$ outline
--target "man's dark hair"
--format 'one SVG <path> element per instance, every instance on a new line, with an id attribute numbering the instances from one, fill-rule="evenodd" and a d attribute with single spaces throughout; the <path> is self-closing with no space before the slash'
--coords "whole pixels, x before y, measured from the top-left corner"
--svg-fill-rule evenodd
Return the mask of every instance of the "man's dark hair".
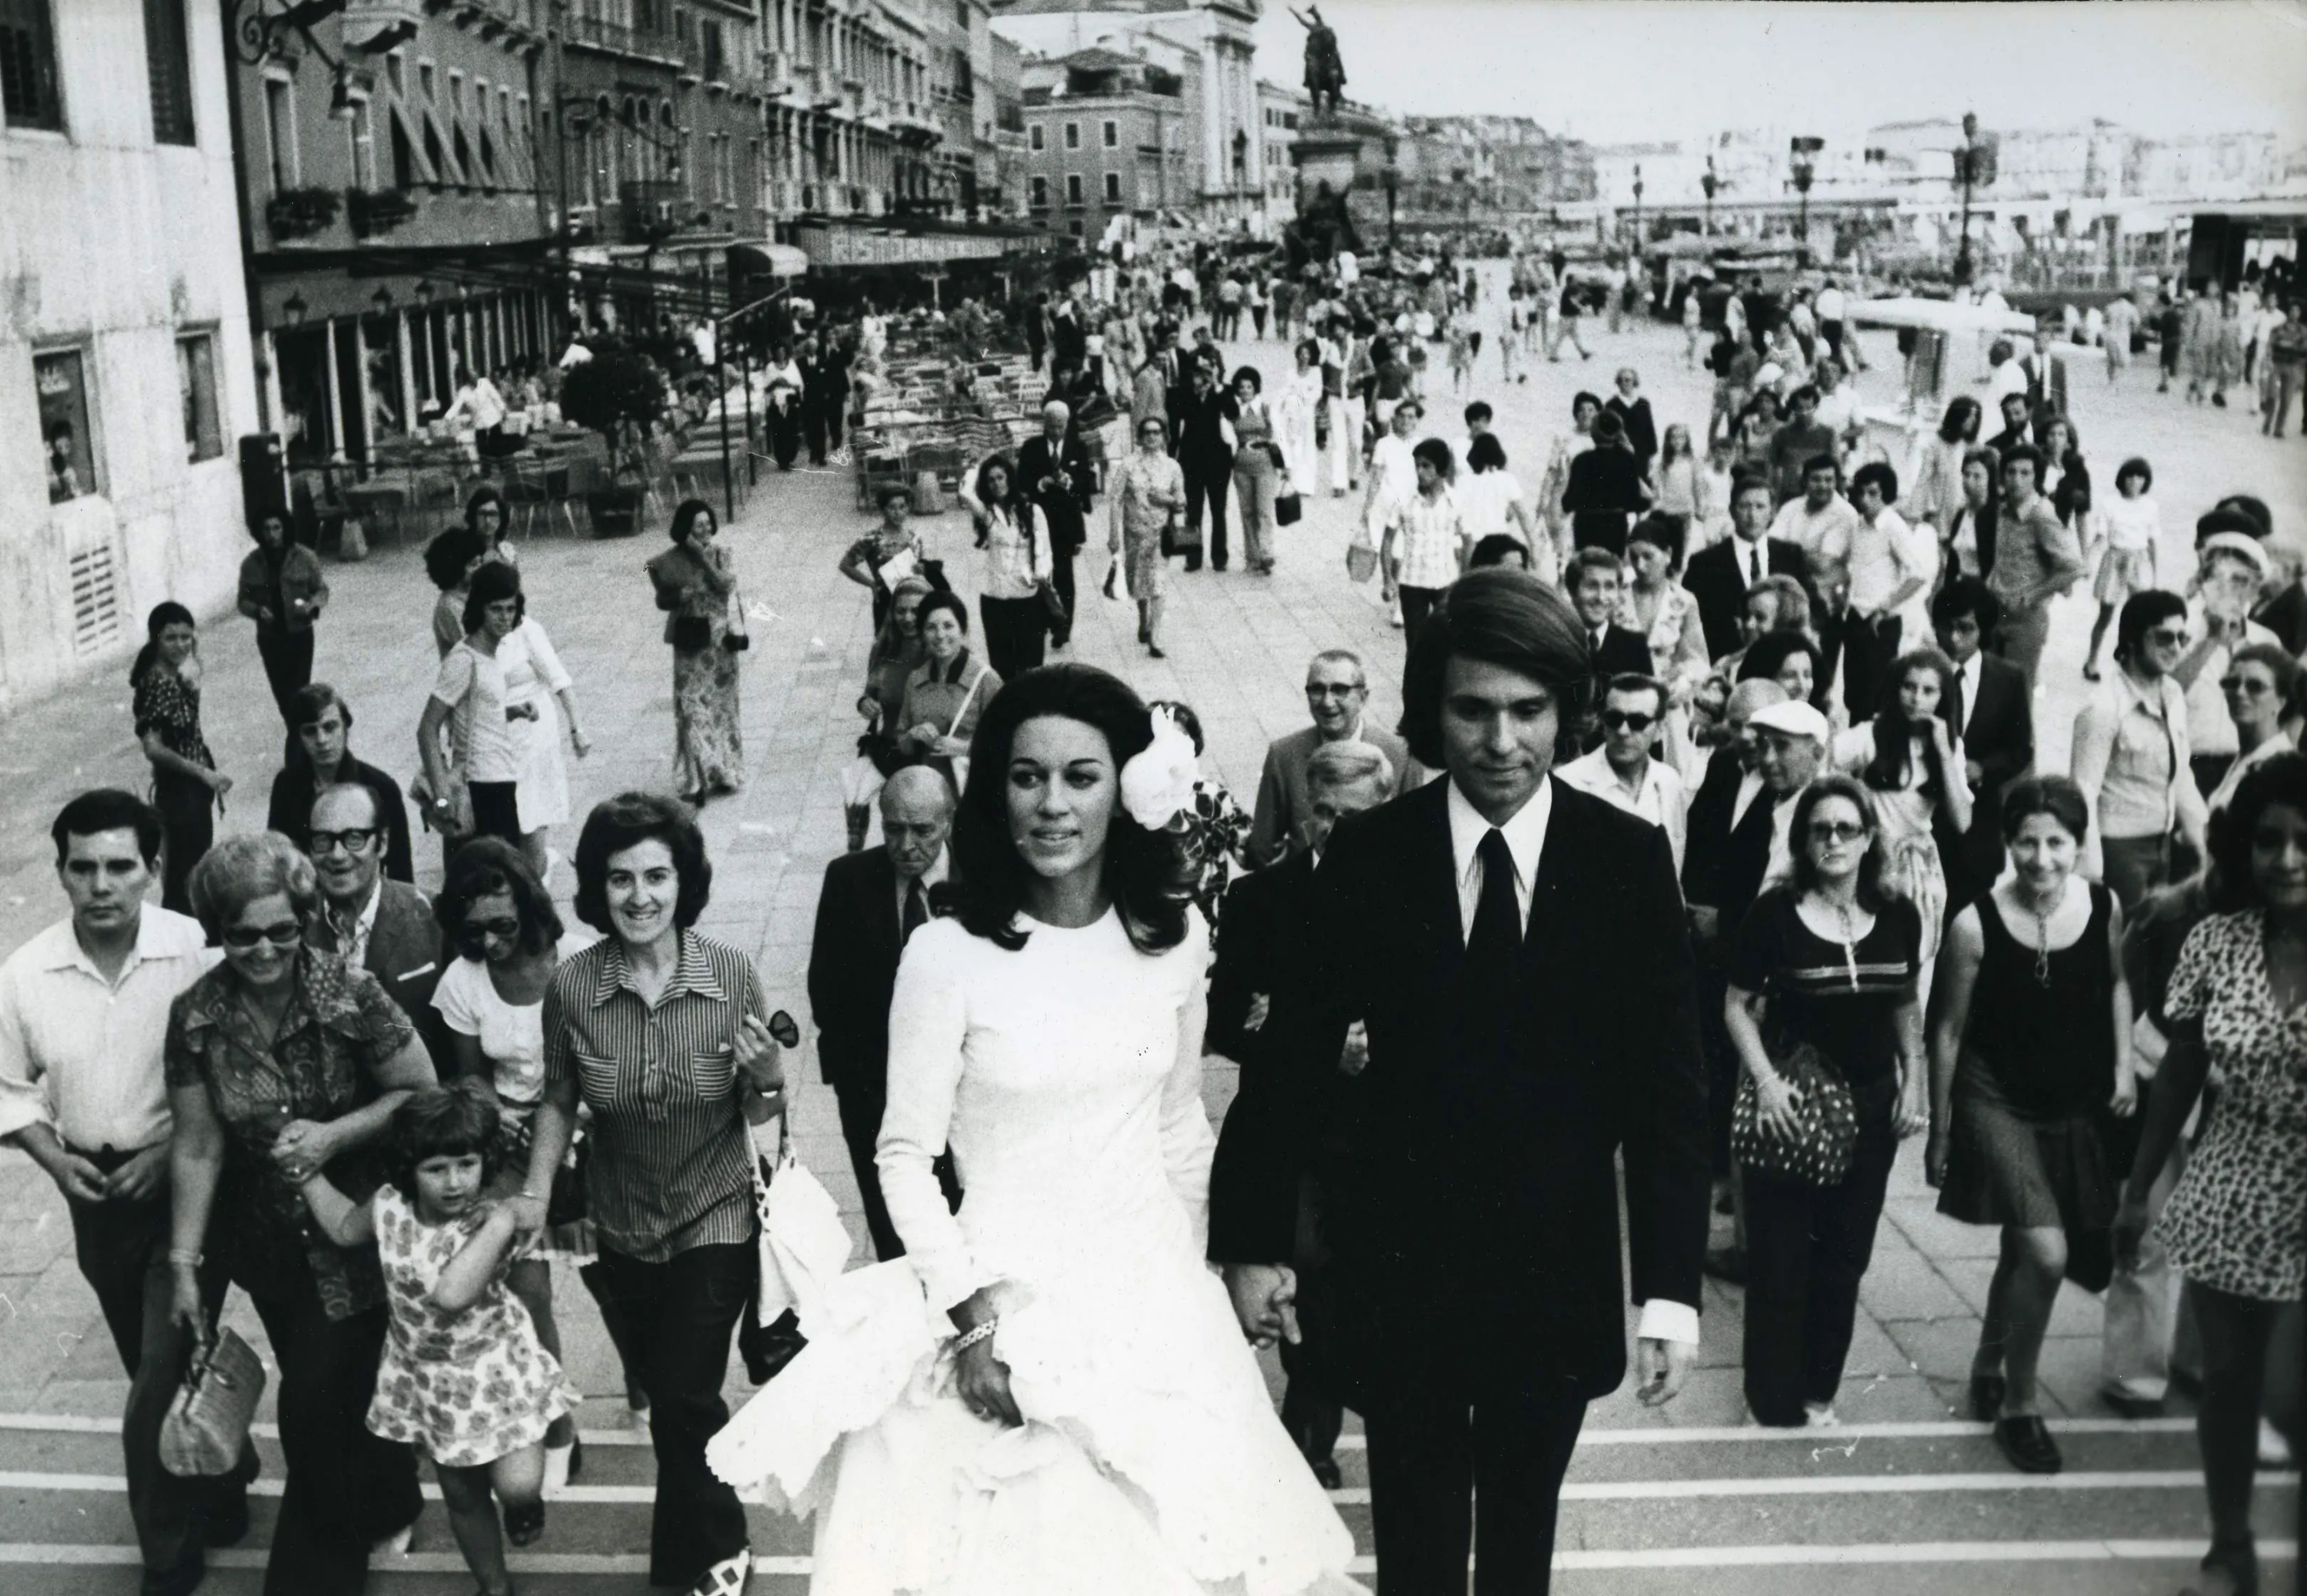
<path id="1" fill-rule="evenodd" d="M 1488 402 L 1477 399 L 1468 404 L 1464 408 L 1463 419 L 1470 427 L 1477 422 L 1490 422 L 1494 417 L 1494 410 Z"/>
<path id="2" fill-rule="evenodd" d="M 580 922 L 606 934 L 614 934 L 606 900 L 606 878 L 610 858 L 645 841 L 658 840 L 669 849 L 680 883 L 673 920 L 682 930 L 694 925 L 708 904 L 713 871 L 693 810 L 672 796 L 630 790 L 597 803 L 586 819 L 574 855 L 577 887 L 572 907 Z"/>
<path id="3" fill-rule="evenodd" d="M 1870 483 L 1879 487 L 1885 507 L 1895 504 L 1899 495 L 1899 483 L 1895 470 L 1887 461 L 1874 460 L 1861 466 L 1850 480 L 1850 491 L 1854 496 Z"/>
<path id="4" fill-rule="evenodd" d="M 343 697 L 332 685 L 323 682 L 311 682 L 295 691 L 290 698 L 287 716 L 291 732 L 299 732 L 306 726 L 315 725 L 330 707 L 337 708 L 348 734 L 354 724 L 353 713 Z"/>
<path id="5" fill-rule="evenodd" d="M 1806 401 L 1815 408 L 1821 399 L 1815 386 L 1806 383 L 1797 387 L 1789 393 L 1787 401 L 1789 408 Z"/>
<path id="6" fill-rule="evenodd" d="M 2147 589 L 2132 595 L 2125 602 L 2117 618 L 2117 640 L 2114 653 L 2120 663 L 2135 657 L 2147 632 L 2167 620 L 2185 617 L 2187 611 L 2186 602 L 2179 594 L 2161 589 Z"/>
<path id="7" fill-rule="evenodd" d="M 1529 568 L 1530 551 L 1521 539 L 1510 533 L 1496 533 L 1483 536 L 1474 545 L 1469 556 L 1468 570 L 1513 564 L 1525 570 Z"/>
<path id="8" fill-rule="evenodd" d="M 2032 468 L 2036 486 L 2039 493 L 2044 477 L 2044 456 L 2035 445 L 2022 443 L 2014 446 L 2003 453 L 1998 463 L 1997 473 L 1998 478 L 2004 475 L 2013 463 L 2027 462 Z"/>
<path id="9" fill-rule="evenodd" d="M 1627 672 L 1617 674 L 1610 678 L 1604 690 L 1604 695 L 1625 693 L 1648 693 L 1655 696 L 1659 714 L 1663 714 L 1668 699 L 1665 686 L 1657 677 L 1646 674 Z"/>
<path id="10" fill-rule="evenodd" d="M 1404 712 L 1399 727 L 1414 758 L 1431 769 L 1445 768 L 1441 710 L 1449 660 L 1455 656 L 1507 668 L 1540 682 L 1557 699 L 1565 747 L 1574 748 L 1591 704 L 1592 668 L 1583 628 L 1565 597 L 1523 569 L 1491 567 L 1468 571 L 1448 588 L 1410 648 L 1404 675 Z"/>
<path id="11" fill-rule="evenodd" d="M 2001 617 L 1999 600 L 1980 579 L 1961 573 L 1950 579 L 1931 602 L 1930 614 L 1934 628 L 1943 636 L 1960 618 L 1973 617 L 1983 635 L 1991 636 Z"/>
<path id="12" fill-rule="evenodd" d="M 1805 479 L 1822 470 L 1825 470 L 1840 480 L 1840 465 L 1832 454 L 1819 454 L 1810 458 L 1804 463 L 1803 475 Z"/>
<path id="13" fill-rule="evenodd" d="M 116 788 L 100 788 L 84 792 L 68 802 L 57 814 L 50 828 L 58 866 L 64 864 L 73 836 L 88 837 L 112 830 L 133 830 L 140 855 L 148 866 L 158 865 L 164 838 L 164 828 L 158 810 L 132 793 Z"/>

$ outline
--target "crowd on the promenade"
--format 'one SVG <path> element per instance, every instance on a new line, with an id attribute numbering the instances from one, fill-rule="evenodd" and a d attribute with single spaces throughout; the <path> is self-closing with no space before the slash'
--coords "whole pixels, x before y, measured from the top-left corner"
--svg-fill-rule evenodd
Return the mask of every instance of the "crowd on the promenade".
<path id="1" fill-rule="evenodd" d="M 1016 316 L 1050 385 L 1037 435 L 968 466 L 975 613 L 889 488 L 839 568 L 872 595 L 848 850 L 826 871 L 807 985 L 878 1266 L 848 1271 L 773 1193 L 794 1026 L 742 953 L 696 931 L 714 880 L 696 809 L 743 787 L 740 574 L 708 503 L 682 502 L 642 573 L 672 656 L 675 788 L 596 804 L 573 842 L 575 938 L 549 889 L 586 732 L 581 689 L 528 603 L 501 496 L 484 487 L 425 552 L 439 672 L 408 749 L 312 674 L 327 573 L 279 514 L 259 514 L 240 586 L 285 735 L 262 830 L 217 838 L 196 617 L 164 603 L 130 674 L 151 794 L 84 793 L 54 820 L 66 916 L 0 964 L 0 1129 L 54 1176 L 132 1386 L 122 1437 L 148 1592 L 187 1592 L 245 1528 L 256 1453 L 207 1478 L 163 1468 L 159 1437 L 183 1373 L 237 1286 L 272 1343 L 286 1479 L 265 1583 L 270 1596 L 358 1592 L 374 1549 L 407 1544 L 428 1457 L 458 1542 L 486 1596 L 510 1590 L 506 1551 L 545 1534 L 546 1495 L 583 1471 L 551 1260 L 578 1269 L 657 1456 L 651 1583 L 728 1596 L 751 1566 L 740 1485 L 814 1514 L 823 1591 L 1349 1589 L 1350 1540 L 1326 1497 L 1344 1408 L 1365 1419 L 1380 1571 L 1389 1592 L 1462 1590 L 1544 1589 L 1560 1484 L 1587 1405 L 1625 1378 L 1624 1301 L 1636 1301 L 1639 1395 L 1670 1402 L 1693 1364 L 1703 1270 L 1744 1292 L 1744 1395 L 1757 1425 L 1830 1427 L 1894 1159 L 1916 1136 L 1943 1214 L 2002 1234 L 1967 1403 L 2017 1470 L 2062 1467 L 2037 1366 L 2063 1280 L 2104 1293 L 2105 1400 L 2133 1414 L 2191 1385 L 2211 1514 L 2210 1590 L 2252 1591 L 2251 1481 L 2297 1414 L 2263 1422 L 2270 1346 L 2294 1346 L 2307 1247 L 2306 555 L 2252 494 L 2194 507 L 2195 570 L 2166 574 L 2152 460 L 2088 459 L 2037 364 L 1952 402 L 1905 459 L 1867 445 L 1845 371 L 1865 361 L 1840 286 L 1728 295 L 1709 417 L 1659 416 L 1626 366 L 1542 442 L 1501 436 L 1476 361 L 1495 348 L 1502 384 L 1636 307 L 1628 283 L 1518 255 L 1502 296 L 1447 256 L 1378 274 L 1345 258 L 1296 276 L 1185 252 L 1111 268 Z M 1400 725 L 1372 720 L 1368 651 L 1325 648 L 1307 667 L 1308 726 L 1274 742 L 1247 805 L 1205 770 L 1199 718 L 1064 656 L 1084 590 L 1128 597 L 1158 658 L 1170 583 L 1273 573 L 1308 497 L 1351 498 L 1350 562 L 1404 632 Z M 2053 603 L 2085 585 L 2100 609 L 2067 770 L 2045 769 L 2032 726 Z M 806 351 L 870 382 L 882 321 L 870 310 Z M 1200 1106 L 1205 1052 L 1243 1067 L 1222 1134 Z M 1275 1415 L 1245 1342 L 1282 1345 L 1290 1391 Z M 733 1341 L 762 1392 L 733 1420 L 720 1395 Z M 816 397 L 797 436 L 838 449 L 842 403 Z M 1272 330 L 1289 372 L 1224 353 Z M 427 837 L 442 841 L 441 891 L 412 884 Z M 1003 336 L 968 300 L 956 338 Z"/>

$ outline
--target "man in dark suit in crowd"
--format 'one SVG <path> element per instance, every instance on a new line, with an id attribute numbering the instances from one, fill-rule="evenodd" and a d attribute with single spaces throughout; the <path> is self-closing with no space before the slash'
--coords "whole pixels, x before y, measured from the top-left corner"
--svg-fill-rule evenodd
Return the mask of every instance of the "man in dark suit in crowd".
<path id="1" fill-rule="evenodd" d="M 1570 597 L 1591 657 L 1594 679 L 1592 699 L 1598 703 L 1602 686 L 1617 674 L 1651 674 L 1653 665 L 1646 639 L 1640 633 L 1615 623 L 1625 572 L 1622 560 L 1608 549 L 1589 546 L 1574 552 L 1563 572 L 1563 588 Z"/>
<path id="2" fill-rule="evenodd" d="M 1227 441 L 1227 429 L 1236 400 L 1220 386 L 1218 373 L 1198 352 L 1188 363 L 1188 389 L 1182 398 L 1173 399 L 1171 414 L 1176 431 L 1176 456 L 1183 473 L 1187 489 L 1186 525 L 1190 533 L 1184 562 L 1188 572 L 1201 569 L 1204 556 L 1202 528 L 1205 502 L 1210 519 L 1206 549 L 1210 567 L 1222 572 L 1229 562 L 1227 517 L 1235 450 Z"/>
<path id="3" fill-rule="evenodd" d="M 1407 776 L 1408 751 L 1399 736 L 1372 723 L 1368 713 L 1368 689 L 1362 658 L 1350 649 L 1325 649 L 1309 663 L 1305 688 L 1312 725 L 1274 740 L 1266 751 L 1248 849 L 1252 866 L 1270 865 L 1303 846 L 1303 825 L 1310 814 L 1311 798 L 1308 772 L 1311 759 L 1320 748 L 1339 742 L 1368 743 L 1385 756 L 1396 784 Z"/>
<path id="4" fill-rule="evenodd" d="M 387 830 L 373 788 L 356 783 L 342 783 L 322 790 L 312 804 L 307 850 L 314 866 L 322 904 L 306 928 L 308 943 L 371 972 L 408 1017 L 439 1068 L 448 1074 L 451 1059 L 445 1025 L 432 1000 L 444 965 L 443 938 L 428 897 L 415 887 L 383 875 Z"/>
<path id="5" fill-rule="evenodd" d="M 933 914 L 932 895 L 948 876 L 947 842 L 956 803 L 946 777 L 927 766 L 903 768 L 889 778 L 879 797 L 885 844 L 836 858 L 828 864 L 820 893 L 807 979 L 824 1078 L 836 1091 L 844 1136 L 878 1258 L 887 1261 L 905 1253 L 880 1191 L 874 1151 L 887 1100 L 888 1016 L 904 940 Z M 938 1166 L 950 1202 L 958 1197 L 948 1158 Z"/>
<path id="6" fill-rule="evenodd" d="M 1299 827 L 1298 849 L 1286 862 L 1239 880 L 1225 897 L 1211 981 L 1205 1046 L 1241 1066 L 1241 1086 L 1228 1113 L 1266 1121 L 1253 1134 L 1238 1135 L 1212 1170 L 1213 1188 L 1231 1206 L 1232 1188 L 1286 1174 L 1288 1164 L 1270 1163 L 1246 1167 L 1239 1154 L 1270 1135 L 1320 1137 L 1313 1106 L 1290 1098 L 1310 1077 L 1299 1057 L 1319 1032 L 1316 996 L 1305 965 L 1315 870 L 1338 819 L 1372 808 L 1392 797 L 1398 775 L 1380 750 L 1358 741 L 1321 744 L 1307 763 L 1308 811 Z M 1280 1350 L 1289 1381 L 1281 1409 L 1284 1426 L 1325 1489 L 1336 1489 L 1342 1479 L 1333 1451 L 1342 1426 L 1342 1406 L 1287 1342 Z M 1264 1239 L 1257 1250 L 1285 1257 L 1294 1249 L 1298 1192 L 1293 1190 L 1249 1206 L 1292 1226 Z"/>
<path id="7" fill-rule="evenodd" d="M 1410 648 L 1403 728 L 1413 756 L 1447 776 L 1337 828 L 1315 879 L 1310 962 L 1323 1029 L 1306 1058 L 1334 1061 L 1306 1100 L 1334 1102 L 1338 1067 L 1365 1059 L 1340 1152 L 1308 1167 L 1304 1139 L 1259 1137 L 1257 1121 L 1228 1122 L 1220 1152 L 1270 1175 L 1213 1204 L 1211 1241 L 1246 1333 L 1263 1343 L 1290 1335 L 1299 1310 L 1332 1391 L 1366 1417 L 1380 1588 L 1399 1596 L 1464 1591 L 1475 1495 L 1483 1501 L 1474 1567 L 1483 1596 L 1547 1590 L 1561 1482 L 1588 1403 L 1617 1388 L 1627 1370 L 1617 1160 L 1622 1148 L 1644 1404 L 1659 1405 L 1677 1394 L 1694 1359 L 1709 1187 L 1692 957 L 1668 845 L 1659 828 L 1549 777 L 1587 705 L 1594 671 L 1578 616 L 1530 572 L 1490 567 L 1461 577 Z M 1287 1197 L 1302 1173 L 1316 1173 L 1321 1225 L 1293 1259 L 1274 1250 L 1291 1225 Z"/>
<path id="8" fill-rule="evenodd" d="M 840 440 L 841 415 L 847 399 L 846 364 L 838 356 L 812 338 L 803 340 L 798 360 L 802 380 L 801 420 L 812 466 L 826 464 L 828 438 L 836 448 Z"/>
<path id="9" fill-rule="evenodd" d="M 1734 486 L 1731 507 L 1733 536 L 1689 556 L 1683 583 L 1698 605 L 1710 659 L 1718 659 L 1741 647 L 1739 622 L 1749 590 L 1767 575 L 1788 575 L 1807 582 L 1806 561 L 1801 547 L 1792 542 L 1766 536 L 1775 511 L 1773 489 L 1766 478 L 1753 476 L 1741 479 Z"/>
<path id="10" fill-rule="evenodd" d="M 1953 732 L 1962 743 L 1973 800 L 1973 820 L 1968 833 L 1951 833 L 1941 813 L 1937 843 L 1945 863 L 1948 920 L 1993 886 L 2006 859 L 2000 816 L 2004 788 L 2030 769 L 2034 754 L 2030 695 L 2026 674 L 2020 668 L 1983 650 L 1981 644 L 1999 620 L 2000 607 L 1993 594 L 1976 578 L 1960 576 L 1950 579 L 1931 603 L 1933 625 L 1957 673 Z"/>
<path id="11" fill-rule="evenodd" d="M 1016 479 L 1036 511 L 1042 530 L 1049 538 L 1055 589 L 1065 605 L 1065 616 L 1051 622 L 1050 646 L 1058 648 L 1068 648 L 1076 614 L 1075 556 L 1085 541 L 1085 516 L 1092 504 L 1096 479 L 1085 447 L 1071 424 L 1071 410 L 1063 401 L 1053 400 L 1042 407 L 1042 433 L 1019 446 Z"/>

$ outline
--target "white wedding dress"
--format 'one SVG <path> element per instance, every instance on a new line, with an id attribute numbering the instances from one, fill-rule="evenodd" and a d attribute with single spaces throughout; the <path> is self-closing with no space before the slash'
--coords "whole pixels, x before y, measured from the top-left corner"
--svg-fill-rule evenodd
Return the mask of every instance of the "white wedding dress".
<path id="1" fill-rule="evenodd" d="M 1279 1423 L 1220 1280 L 1204 1264 L 1208 1175 L 1215 1142 L 1199 1096 L 1207 935 L 1196 914 L 1179 947 L 1157 956 L 1138 953 L 1112 912 L 1092 926 L 1068 930 L 1032 923 L 1025 948 L 1008 952 L 943 919 L 915 932 L 903 958 L 892 1008 L 888 1106 L 878 1154 L 884 1190 L 908 1257 L 849 1273 L 803 1324 L 810 1343 L 713 1442 L 708 1458 L 733 1484 L 764 1483 L 771 1503 L 816 1515 L 813 1596 L 1293 1596 L 1353 1592 L 1351 1536 Z M 999 1302 L 999 1352 L 1025 1425 L 1014 1430 L 971 1415 L 956 1394 L 947 1308 L 988 1286 Z M 965 1196 L 959 1214 L 949 1214 L 931 1165 L 950 1142 Z"/>

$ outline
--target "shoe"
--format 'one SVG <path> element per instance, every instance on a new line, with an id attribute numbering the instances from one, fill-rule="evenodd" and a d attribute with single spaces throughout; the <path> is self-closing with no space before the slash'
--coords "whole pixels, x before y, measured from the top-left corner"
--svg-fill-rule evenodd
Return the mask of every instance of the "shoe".
<path id="1" fill-rule="evenodd" d="M 413 1519 L 410 1523 L 392 1533 L 374 1540 L 372 1544 L 370 1558 L 406 1557 L 411 1548 L 416 1524 Z"/>
<path id="2" fill-rule="evenodd" d="M 1309 1460 L 1309 1467 L 1317 1482 L 1326 1490 L 1336 1490 L 1342 1488 L 1342 1471 L 1334 1455 L 1326 1455 Z"/>
<path id="3" fill-rule="evenodd" d="M 2124 1418 L 2134 1420 L 2158 1417 L 2164 1412 L 2165 1403 L 2163 1397 L 2149 1397 L 2137 1393 L 2119 1385 L 2110 1385 L 2101 1387 L 2101 1400 Z"/>
<path id="4" fill-rule="evenodd" d="M 140 1583 L 139 1596 L 189 1596 L 203 1583 L 207 1573 L 203 1558 L 196 1554 L 172 1570 L 144 1570 Z"/>
<path id="5" fill-rule="evenodd" d="M 2216 392 L 2211 395 L 2210 401 L 2213 406 L 2219 408 L 2227 408 L 2227 401 L 2223 392 Z"/>
<path id="6" fill-rule="evenodd" d="M 545 1531 L 546 1510 L 544 1502 L 539 1500 L 533 1503 L 508 1506 L 503 1513 L 503 1528 L 507 1539 L 515 1548 L 526 1548 L 538 1540 Z"/>
<path id="7" fill-rule="evenodd" d="M 688 1596 L 744 1596 L 750 1575 L 752 1553 L 747 1549 L 712 1566 L 689 1590 Z"/>
<path id="8" fill-rule="evenodd" d="M 2087 682 L 2097 682 L 2101 680 L 2101 672 L 2096 664 L 2090 664 L 2082 668 L 2082 676 Z"/>
<path id="9" fill-rule="evenodd" d="M 2282 1434 L 2263 1416 L 2259 1424 L 2257 1449 L 2257 1461 L 2260 1467 L 2271 1469 L 2288 1469 L 2293 1462 L 2293 1450 Z"/>
<path id="10" fill-rule="evenodd" d="M 2007 1382 L 2001 1374 L 1985 1375 L 1974 1374 L 1970 1377 L 1968 1394 L 1971 1417 L 1977 1421 L 1993 1424 L 2001 1418 L 2001 1410 L 2007 1393 Z"/>
<path id="11" fill-rule="evenodd" d="M 2040 1416 L 2030 1414 L 1996 1419 L 1994 1425 L 1994 1439 L 2008 1461 L 2020 1472 L 2033 1474 L 2057 1473 L 2063 1467 L 2063 1458 L 2050 1432 Z"/>
<path id="12" fill-rule="evenodd" d="M 1831 1403 L 1806 1403 L 1805 1407 L 1806 1428 L 1830 1429 L 1840 1428 L 1841 1421 Z"/>
<path id="13" fill-rule="evenodd" d="M 1157 644 L 1148 643 L 1148 651 L 1150 657 L 1156 659 L 1163 659 L 1167 657 L 1165 651 Z"/>
<path id="14" fill-rule="evenodd" d="M 2215 1582 L 2201 1587 L 2201 1596 L 2257 1596 L 2260 1587 L 2255 1546 L 2248 1540 L 2224 1548 L 2215 1543 L 2201 1560 L 2200 1566 L 2204 1572 L 2225 1575 L 2228 1586 L 2223 1592 Z M 2198 1596 L 2198 1587 L 2191 1585 L 2182 1592 L 2182 1596 Z"/>
<path id="15" fill-rule="evenodd" d="M 1744 1248 L 1734 1245 L 1709 1248 L 1703 1263 L 1704 1273 L 1728 1283 L 1743 1286 L 1747 1283 L 1747 1257 Z"/>
<path id="16" fill-rule="evenodd" d="M 1228 563 L 1222 562 L 1212 562 L 1210 568 L 1214 572 L 1225 572 L 1228 569 Z"/>
<path id="17" fill-rule="evenodd" d="M 247 1499 L 244 1491 L 219 1507 L 210 1509 L 203 1514 L 202 1540 L 207 1547 L 214 1549 L 228 1548 L 236 1545 L 245 1538 L 251 1525 Z"/>

